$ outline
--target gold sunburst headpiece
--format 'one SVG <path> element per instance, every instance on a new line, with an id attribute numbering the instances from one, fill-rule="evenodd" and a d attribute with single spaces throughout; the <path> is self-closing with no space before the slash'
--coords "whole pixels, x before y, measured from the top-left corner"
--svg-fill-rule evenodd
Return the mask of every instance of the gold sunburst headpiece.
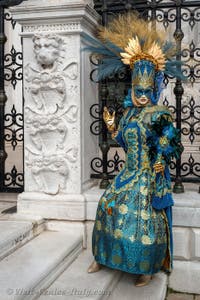
<path id="1" fill-rule="evenodd" d="M 121 72 L 129 74 L 131 68 L 133 75 L 135 66 L 137 70 L 137 62 L 142 61 L 151 62 L 153 66 L 152 66 L 157 76 L 161 73 L 182 79 L 186 79 L 180 68 L 180 61 L 176 59 L 175 55 L 177 54 L 176 45 L 170 41 L 166 41 L 167 32 L 156 29 L 152 26 L 152 22 L 141 18 L 137 12 L 132 12 L 130 13 L 120 14 L 105 26 L 99 26 L 97 30 L 97 40 L 84 33 L 85 38 L 89 43 L 91 45 L 85 48 L 88 50 L 98 58 L 101 62 L 98 66 L 98 80 L 102 80 L 114 74 L 120 74 Z M 150 65 L 148 71 L 149 74 Z"/>
<path id="2" fill-rule="evenodd" d="M 125 52 L 120 53 L 122 62 L 127 65 L 130 65 L 130 68 L 133 69 L 133 66 L 135 62 L 142 59 L 151 61 L 155 66 L 155 70 L 163 71 L 165 67 L 165 63 L 166 61 L 165 56 L 162 51 L 161 47 L 155 42 L 148 48 L 147 48 L 145 52 L 143 51 L 142 50 L 140 43 L 137 36 L 135 38 L 129 39 L 129 42 L 126 48 L 125 46 Z"/>

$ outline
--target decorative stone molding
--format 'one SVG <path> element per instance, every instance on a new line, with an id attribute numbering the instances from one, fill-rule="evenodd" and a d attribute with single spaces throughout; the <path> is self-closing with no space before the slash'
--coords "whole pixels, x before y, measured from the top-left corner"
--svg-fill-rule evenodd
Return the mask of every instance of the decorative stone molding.
<path id="1" fill-rule="evenodd" d="M 25 2 L 17 6 L 10 8 L 11 13 L 14 14 L 14 19 L 20 22 L 23 26 L 23 31 L 20 36 L 30 36 L 37 32 L 55 32 L 59 33 L 72 34 L 81 33 L 83 30 L 83 23 L 84 25 L 84 31 L 86 30 L 92 33 L 97 24 L 97 20 L 100 20 L 100 16 L 98 14 L 93 8 L 93 1 L 69 0 L 55 0 L 50 2 L 45 0 L 29 0 L 29 3 Z"/>
<path id="2" fill-rule="evenodd" d="M 27 108 L 26 111 L 26 117 L 27 115 L 26 122 L 26 127 L 30 135 L 32 141 L 36 148 L 46 153 L 50 152 L 54 152 L 60 149 L 63 149 L 63 144 L 67 134 L 67 125 L 63 118 L 57 117 L 53 115 L 49 115 L 43 116 L 41 119 L 41 115 L 38 115 L 33 112 Z"/>
<path id="3" fill-rule="evenodd" d="M 76 162 L 78 150 L 76 146 L 69 146 L 71 142 L 67 141 L 68 123 L 75 123 L 77 120 L 78 106 L 67 103 L 67 85 L 66 80 L 76 81 L 78 74 L 78 65 L 75 60 L 65 61 L 65 47 L 67 43 L 61 36 L 49 33 L 47 34 L 37 34 L 33 36 L 34 55 L 36 60 L 35 63 L 28 63 L 25 67 L 25 80 L 27 83 L 26 87 L 28 94 L 28 100 L 25 104 L 25 123 L 27 132 L 30 140 L 30 144 L 26 146 L 25 164 L 30 170 L 37 186 L 35 191 L 39 190 L 45 193 L 54 194 L 65 191 L 66 183 L 70 176 L 69 168 L 68 164 Z M 70 92 L 76 94 L 76 84 L 70 86 Z"/>
<path id="4" fill-rule="evenodd" d="M 34 48 L 34 52 L 37 64 L 29 63 L 25 66 L 24 73 L 25 75 L 25 79 L 29 84 L 28 88 L 34 102 L 35 102 L 37 110 L 41 110 L 47 114 L 51 113 L 51 114 L 55 113 L 59 108 L 64 109 L 64 102 L 66 99 L 66 86 L 65 79 L 69 78 L 74 81 L 78 75 L 78 66 L 77 62 L 72 60 L 65 63 L 64 65 L 65 52 L 65 48 L 66 44 L 62 38 L 58 35 L 52 34 L 38 34 L 33 37 Z"/>
<path id="5" fill-rule="evenodd" d="M 77 149 L 74 145 L 71 149 L 70 147 L 66 152 L 61 152 L 61 151 L 57 154 L 52 154 L 52 153 L 48 155 L 43 153 L 40 155 L 35 155 L 27 149 L 25 164 L 30 168 L 39 191 L 49 194 L 56 194 L 64 191 L 66 187 L 66 183 L 69 176 L 69 169 L 68 162 L 72 163 L 76 161 L 77 155 Z"/>
<path id="6" fill-rule="evenodd" d="M 80 23 L 76 22 L 70 22 L 72 23 L 63 24 L 65 23 L 52 24 L 36 25 L 32 25 L 24 26 L 23 34 L 29 33 L 40 32 L 58 32 L 56 31 L 63 32 L 75 32 L 80 31 L 81 25 L 80 27 Z"/>

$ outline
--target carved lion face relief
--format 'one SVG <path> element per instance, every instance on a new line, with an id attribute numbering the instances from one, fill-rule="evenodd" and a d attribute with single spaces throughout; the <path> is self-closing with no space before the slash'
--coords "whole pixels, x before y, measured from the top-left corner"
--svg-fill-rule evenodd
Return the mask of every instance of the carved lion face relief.
<path id="1" fill-rule="evenodd" d="M 52 68 L 54 64 L 59 58 L 61 54 L 60 53 L 62 50 L 63 43 L 63 39 L 56 35 L 52 35 L 48 34 L 46 35 L 36 35 L 33 37 L 34 49 L 35 56 L 38 63 L 39 64 L 45 69 L 46 68 Z"/>

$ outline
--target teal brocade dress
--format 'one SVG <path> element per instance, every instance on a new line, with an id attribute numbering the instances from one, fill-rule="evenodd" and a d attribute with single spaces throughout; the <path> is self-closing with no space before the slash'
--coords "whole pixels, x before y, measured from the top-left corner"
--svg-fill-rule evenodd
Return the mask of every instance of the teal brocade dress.
<path id="1" fill-rule="evenodd" d="M 119 123 L 118 132 L 114 139 L 123 147 L 126 155 L 124 167 L 113 180 L 103 194 L 98 203 L 95 221 L 92 234 L 92 252 L 96 261 L 101 264 L 111 268 L 135 274 L 153 274 L 161 270 L 170 272 L 172 268 L 172 226 L 171 207 L 173 203 L 171 192 L 171 184 L 168 166 L 167 165 L 173 156 L 178 157 L 182 151 L 182 147 L 180 143 L 178 130 L 173 126 L 172 119 L 169 110 L 163 106 L 154 105 L 141 108 L 130 108 L 126 110 Z M 162 159 L 165 166 L 164 174 L 155 174 L 153 165 L 157 159 Z"/>

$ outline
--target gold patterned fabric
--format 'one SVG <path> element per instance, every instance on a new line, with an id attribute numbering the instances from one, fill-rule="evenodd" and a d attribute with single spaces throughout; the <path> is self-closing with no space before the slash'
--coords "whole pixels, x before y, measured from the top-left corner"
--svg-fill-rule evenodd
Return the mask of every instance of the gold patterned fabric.
<path id="1" fill-rule="evenodd" d="M 162 269 L 169 272 L 171 271 L 171 263 L 170 244 L 168 220 L 164 209 L 156 210 L 152 205 L 152 196 L 155 185 L 155 176 L 149 156 L 149 149 L 147 143 L 147 139 L 151 124 L 152 115 L 156 111 L 150 108 L 146 108 L 137 115 L 137 111 L 132 110 L 125 126 L 118 128 L 119 135 L 121 134 L 126 151 L 125 166 L 114 179 L 103 194 L 98 204 L 92 236 L 92 251 L 96 261 L 111 268 L 117 269 L 134 274 L 154 274 Z"/>

